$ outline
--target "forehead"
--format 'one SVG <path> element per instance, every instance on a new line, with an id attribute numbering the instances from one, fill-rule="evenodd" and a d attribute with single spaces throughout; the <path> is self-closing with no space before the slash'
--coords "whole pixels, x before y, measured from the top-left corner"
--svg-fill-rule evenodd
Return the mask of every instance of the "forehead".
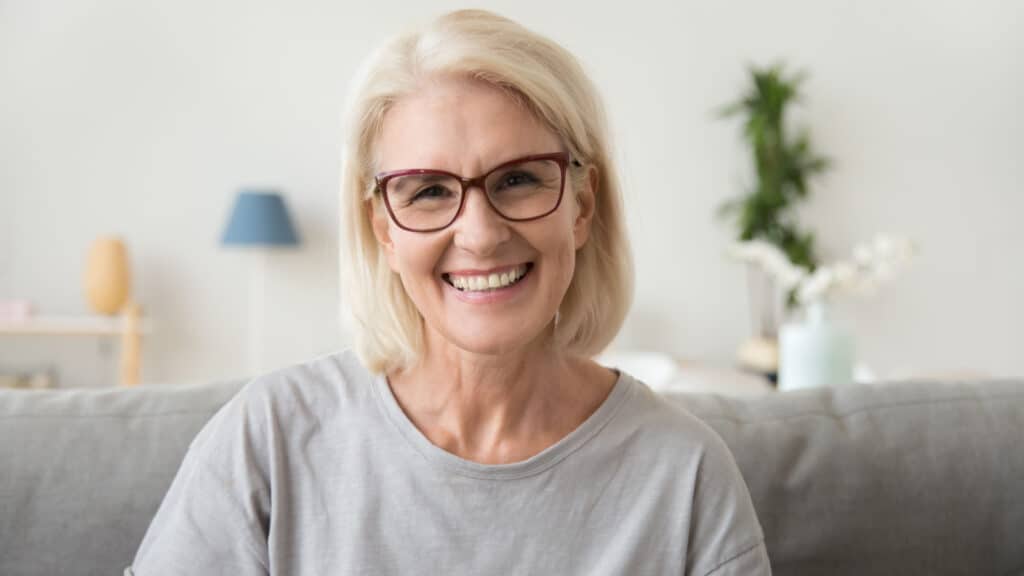
<path id="1" fill-rule="evenodd" d="M 502 89 L 481 81 L 461 78 L 431 79 L 417 90 L 394 103 L 385 115 L 376 151 L 377 167 L 380 171 L 409 168 L 438 168 L 469 175 L 476 174 L 499 163 L 525 155 L 561 151 L 560 139 L 518 99 Z"/>

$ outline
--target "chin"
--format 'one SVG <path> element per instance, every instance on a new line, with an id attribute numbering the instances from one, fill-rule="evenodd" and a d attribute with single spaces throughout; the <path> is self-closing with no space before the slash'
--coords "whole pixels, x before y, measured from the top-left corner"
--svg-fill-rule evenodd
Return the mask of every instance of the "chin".
<path id="1" fill-rule="evenodd" d="M 542 326 L 539 330 L 500 334 L 495 333 L 493 322 L 488 322 L 486 327 L 482 327 L 478 330 L 473 330 L 471 326 L 461 325 L 452 330 L 440 335 L 447 343 L 467 352 L 483 355 L 501 355 L 516 352 L 532 346 L 541 338 Z"/>

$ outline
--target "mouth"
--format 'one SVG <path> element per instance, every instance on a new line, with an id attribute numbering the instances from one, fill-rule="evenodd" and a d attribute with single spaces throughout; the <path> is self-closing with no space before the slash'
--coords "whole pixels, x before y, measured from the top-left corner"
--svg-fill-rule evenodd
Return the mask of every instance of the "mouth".
<path id="1" fill-rule="evenodd" d="M 445 273 L 441 275 L 442 279 L 452 287 L 461 292 L 490 292 L 510 287 L 520 282 L 532 271 L 534 265 L 531 261 L 523 264 L 487 274 L 455 274 Z"/>

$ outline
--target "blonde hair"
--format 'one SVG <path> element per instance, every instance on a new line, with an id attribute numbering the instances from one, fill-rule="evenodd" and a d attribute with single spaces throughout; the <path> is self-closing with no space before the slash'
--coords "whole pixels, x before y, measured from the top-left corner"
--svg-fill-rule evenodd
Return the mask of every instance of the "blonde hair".
<path id="1" fill-rule="evenodd" d="M 356 351 L 365 366 L 376 373 L 407 368 L 418 362 L 423 350 L 423 320 L 374 236 L 371 221 L 374 198 L 375 147 L 385 114 L 394 103 L 434 76 L 451 75 L 485 81 L 514 95 L 563 140 L 572 156 L 585 166 L 593 166 L 597 172 L 596 205 L 589 238 L 577 252 L 574 276 L 560 306 L 555 341 L 564 351 L 587 356 L 598 353 L 611 342 L 621 326 L 632 299 L 632 261 L 625 229 L 618 178 L 611 161 L 604 111 L 595 88 L 575 58 L 561 46 L 504 17 L 483 10 L 461 10 L 441 16 L 424 27 L 392 38 L 364 63 L 349 99 L 341 178 L 341 244 L 340 257 L 342 304 L 354 334 Z M 586 177 L 586 170 L 574 170 L 577 188 Z"/>

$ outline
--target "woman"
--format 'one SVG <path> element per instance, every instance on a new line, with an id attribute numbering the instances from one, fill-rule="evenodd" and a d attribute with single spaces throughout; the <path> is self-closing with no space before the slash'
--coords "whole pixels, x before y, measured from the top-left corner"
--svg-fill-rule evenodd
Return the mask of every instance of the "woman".
<path id="1" fill-rule="evenodd" d="M 588 360 L 612 339 L 624 317 L 630 294 L 630 264 L 617 185 L 596 92 L 572 56 L 556 44 L 496 15 L 461 10 L 390 42 L 370 61 L 352 96 L 343 181 L 343 283 L 357 338 L 356 348 L 254 380 L 199 434 L 136 556 L 134 574 L 717 574 L 768 574 L 769 570 L 762 534 L 742 479 L 725 446 L 707 427 L 654 395 L 644 384 Z"/>

